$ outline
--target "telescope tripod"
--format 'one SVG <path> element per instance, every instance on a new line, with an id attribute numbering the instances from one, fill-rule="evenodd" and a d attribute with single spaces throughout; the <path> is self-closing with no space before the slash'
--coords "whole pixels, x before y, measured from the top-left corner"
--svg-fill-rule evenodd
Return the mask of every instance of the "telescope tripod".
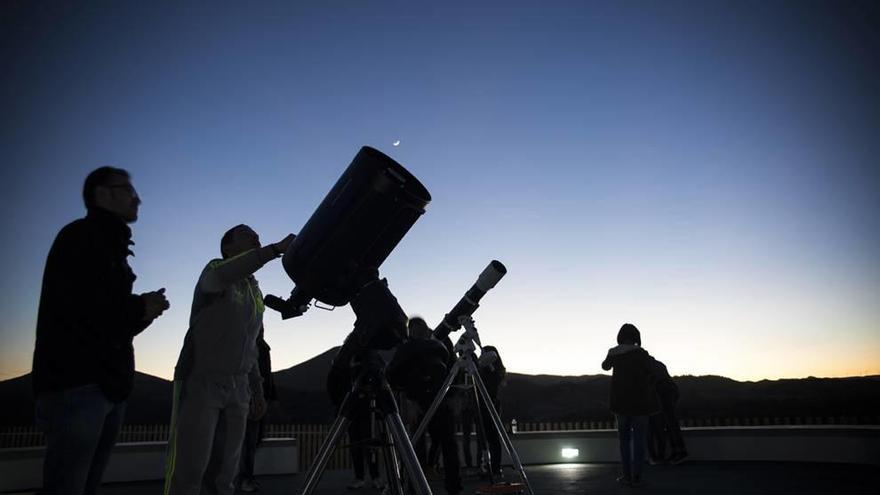
<path id="1" fill-rule="evenodd" d="M 518 455 L 514 448 L 491 398 L 479 374 L 474 356 L 475 344 L 480 345 L 479 335 L 470 316 L 461 316 L 460 321 L 465 330 L 456 344 L 454 350 L 459 356 L 450 370 L 444 383 L 412 437 L 412 443 L 418 442 L 459 373 L 464 373 L 466 381 L 468 377 L 473 381 L 477 429 L 482 430 L 482 414 L 480 405 L 483 404 L 507 452 L 527 489 L 529 494 L 534 495 Z M 489 477 L 490 483 L 494 483 L 493 475 L 491 467 L 491 455 L 487 446 L 483 445 L 486 460 L 489 464 Z M 483 442 L 487 443 L 487 435 L 483 432 Z"/>
<path id="2" fill-rule="evenodd" d="M 357 412 L 360 401 L 369 400 L 371 415 L 375 411 L 383 416 L 383 428 L 375 428 L 384 438 L 384 442 L 372 440 L 374 445 L 381 444 L 384 454 L 388 487 L 386 493 L 393 495 L 404 495 L 401 468 L 405 470 L 410 485 L 416 495 L 432 495 L 429 485 L 420 466 L 406 430 L 400 417 L 398 407 L 381 367 L 369 365 L 359 374 L 352 389 L 345 396 L 340 407 L 340 411 L 331 427 L 329 434 L 320 448 L 306 475 L 301 495 L 309 495 L 313 493 L 340 438 L 347 430 Z"/>

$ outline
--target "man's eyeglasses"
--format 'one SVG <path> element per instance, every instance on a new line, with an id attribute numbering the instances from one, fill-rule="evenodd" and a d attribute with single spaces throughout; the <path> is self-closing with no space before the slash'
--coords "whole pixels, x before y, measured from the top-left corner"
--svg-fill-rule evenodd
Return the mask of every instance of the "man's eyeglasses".
<path id="1" fill-rule="evenodd" d="M 110 184 L 112 185 L 107 185 L 101 186 L 111 189 L 121 189 L 130 194 L 137 197 L 137 192 L 131 184 Z"/>

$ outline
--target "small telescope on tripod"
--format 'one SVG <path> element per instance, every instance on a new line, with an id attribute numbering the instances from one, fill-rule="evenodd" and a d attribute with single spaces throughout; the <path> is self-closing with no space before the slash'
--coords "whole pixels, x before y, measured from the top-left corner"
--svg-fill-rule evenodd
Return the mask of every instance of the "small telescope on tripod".
<path id="1" fill-rule="evenodd" d="M 484 412 L 488 415 L 494 430 L 500 438 L 515 468 L 523 480 L 523 484 L 515 483 L 495 484 L 491 467 L 488 471 L 490 484 L 486 489 L 489 493 L 495 488 L 507 490 L 503 493 L 521 493 L 522 489 L 527 489 L 529 494 L 534 495 L 519 457 L 505 429 L 491 397 L 479 373 L 474 352 L 477 346 L 482 347 L 479 335 L 472 316 L 478 307 L 481 299 L 490 290 L 506 275 L 507 269 L 499 260 L 493 260 L 483 271 L 474 284 L 445 316 L 433 331 L 433 336 L 438 339 L 444 339 L 464 325 L 465 331 L 459 338 L 454 348 L 457 357 L 455 362 L 450 369 L 447 377 L 417 429 L 412 436 L 412 443 L 418 442 L 443 401 L 453 383 L 460 374 L 465 376 L 465 383 L 471 383 L 473 388 L 472 398 L 477 412 L 477 428 L 481 431 L 483 422 L 480 416 Z M 488 446 L 484 450 L 486 457 L 490 457 Z M 481 438 L 486 439 L 486 433 L 482 431 Z"/>

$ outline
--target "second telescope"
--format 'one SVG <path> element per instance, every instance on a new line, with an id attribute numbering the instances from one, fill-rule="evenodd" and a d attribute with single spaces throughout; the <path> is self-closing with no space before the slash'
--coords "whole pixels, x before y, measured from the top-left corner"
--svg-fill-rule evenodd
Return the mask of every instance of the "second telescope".
<path id="1" fill-rule="evenodd" d="M 439 339 L 447 337 L 450 333 L 458 330 L 462 326 L 458 319 L 462 316 L 472 315 L 479 306 L 479 302 L 484 295 L 496 285 L 498 281 L 506 275 L 507 271 L 506 267 L 498 260 L 492 260 L 479 276 L 476 282 L 464 295 L 433 331 L 433 335 Z"/>

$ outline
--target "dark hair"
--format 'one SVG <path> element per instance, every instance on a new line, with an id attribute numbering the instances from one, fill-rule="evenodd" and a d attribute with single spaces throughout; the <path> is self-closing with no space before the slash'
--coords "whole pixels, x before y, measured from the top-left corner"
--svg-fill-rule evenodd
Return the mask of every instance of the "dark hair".
<path id="1" fill-rule="evenodd" d="M 411 330 L 414 326 L 417 327 L 421 327 L 421 330 L 427 333 L 427 337 L 430 337 L 431 333 L 431 330 L 426 321 L 422 318 L 418 316 L 414 316 L 408 320 L 407 325 L 407 333 L 410 338 L 412 338 L 412 334 Z"/>
<path id="2" fill-rule="evenodd" d="M 244 227 L 248 227 L 244 224 L 238 224 L 225 232 L 221 239 L 221 255 L 226 259 L 226 254 L 224 250 L 225 247 L 233 242 L 233 238 L 237 229 Z"/>
<path id="3" fill-rule="evenodd" d="M 491 345 L 486 345 L 481 347 L 482 352 L 494 352 L 498 357 L 498 368 L 506 371 L 503 361 L 496 347 Z"/>
<path id="4" fill-rule="evenodd" d="M 111 178 L 116 177 L 123 177 L 130 180 L 130 175 L 128 171 L 118 168 L 108 166 L 104 166 L 96 169 L 89 173 L 85 180 L 83 188 L 83 199 L 86 207 L 89 211 L 96 206 L 95 201 L 95 189 L 101 186 L 105 186 L 109 184 Z"/>
<path id="5" fill-rule="evenodd" d="M 640 332 L 632 323 L 625 323 L 620 329 L 617 336 L 617 340 L 618 344 L 634 344 L 641 345 Z"/>

